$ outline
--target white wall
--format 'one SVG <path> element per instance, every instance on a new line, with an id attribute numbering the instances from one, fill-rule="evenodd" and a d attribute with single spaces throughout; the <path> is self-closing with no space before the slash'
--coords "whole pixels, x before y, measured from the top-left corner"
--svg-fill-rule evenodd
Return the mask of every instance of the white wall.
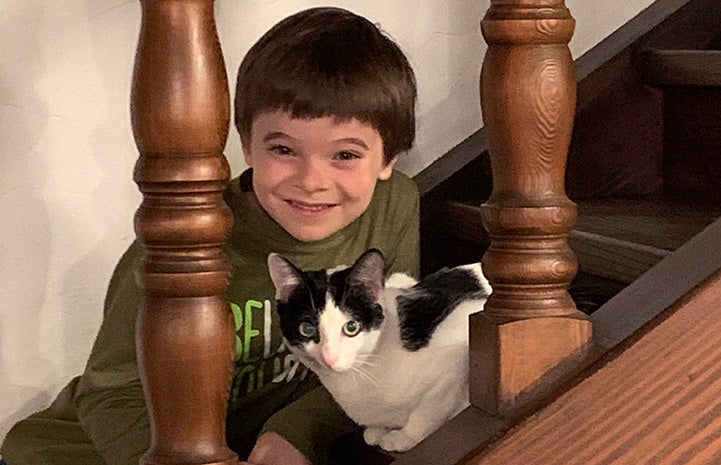
<path id="1" fill-rule="evenodd" d="M 138 1 L 105 0 L 1 0 L 0 9 L 0 239 L 0 441 L 14 422 L 45 406 L 71 377 L 81 372 L 100 321 L 103 293 L 115 262 L 133 237 L 132 216 L 141 199 L 131 179 L 136 155 L 129 123 L 129 88 L 141 11 Z M 478 91 L 478 75 L 484 47 L 477 24 L 489 1 L 453 0 L 351 0 L 328 2 L 305 0 L 216 0 L 218 27 L 231 82 L 243 54 L 262 32 L 283 17 L 308 6 L 331 4 L 352 9 L 376 22 L 400 43 L 414 65 L 419 85 L 417 146 L 398 166 L 412 176 L 481 127 Z M 585 0 L 566 0 L 579 24 L 570 48 L 576 58 L 652 2 L 648 0 L 592 2 Z M 226 152 L 236 175 L 243 168 L 237 138 L 232 131 Z"/>

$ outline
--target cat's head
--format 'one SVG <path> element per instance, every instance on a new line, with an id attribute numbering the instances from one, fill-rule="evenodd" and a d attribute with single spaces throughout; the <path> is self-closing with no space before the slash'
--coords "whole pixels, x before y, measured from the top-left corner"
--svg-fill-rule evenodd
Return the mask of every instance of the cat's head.
<path id="1" fill-rule="evenodd" d="M 380 330 L 384 317 L 379 300 L 384 284 L 384 262 L 382 254 L 378 250 L 372 249 L 364 253 L 350 268 L 313 271 L 303 271 L 286 259 L 276 254 L 270 254 L 268 258 L 269 272 L 276 289 L 277 308 L 284 337 L 289 347 L 314 369 L 331 369 L 335 371 L 345 371 L 364 363 L 375 347 L 380 335 Z"/>

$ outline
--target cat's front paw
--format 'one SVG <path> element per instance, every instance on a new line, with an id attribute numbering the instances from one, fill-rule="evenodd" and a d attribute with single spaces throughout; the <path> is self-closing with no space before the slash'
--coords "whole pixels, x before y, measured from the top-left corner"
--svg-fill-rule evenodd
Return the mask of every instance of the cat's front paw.
<path id="1" fill-rule="evenodd" d="M 384 450 L 391 452 L 404 452 L 409 450 L 416 445 L 419 441 L 410 437 L 401 430 L 391 430 L 381 438 L 378 444 Z"/>
<path id="2" fill-rule="evenodd" d="M 367 427 L 364 431 L 363 435 L 364 439 L 367 444 L 372 446 L 379 445 L 382 438 L 387 434 L 389 430 L 385 428 L 377 427 Z"/>

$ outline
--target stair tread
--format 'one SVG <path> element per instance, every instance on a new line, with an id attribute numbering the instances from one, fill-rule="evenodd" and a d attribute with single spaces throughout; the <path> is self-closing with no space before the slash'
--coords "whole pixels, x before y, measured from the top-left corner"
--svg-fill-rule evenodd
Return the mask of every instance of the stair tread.
<path id="1" fill-rule="evenodd" d="M 721 215 L 721 208 L 716 206 L 689 204 L 666 201 L 611 199 L 604 201 L 585 202 L 578 205 L 579 216 L 569 241 L 577 256 L 581 270 L 619 281 L 629 283 L 635 280 L 661 260 L 699 233 Z"/>
<path id="2" fill-rule="evenodd" d="M 714 205 L 697 205 L 677 202 L 633 199 L 606 199 L 608 200 L 584 201 L 578 203 L 578 218 L 574 229 L 608 237 L 612 237 L 622 241 L 649 246 L 668 251 L 675 250 L 721 215 L 721 208 Z"/>
<path id="3" fill-rule="evenodd" d="M 632 282 L 673 251 L 681 246 L 721 216 L 721 206 L 685 203 L 654 199 L 624 199 L 610 198 L 578 202 L 578 218 L 569 238 L 569 242 L 577 256 L 582 271 L 624 283 Z M 481 218 L 481 207 L 478 202 L 457 202 L 449 202 L 444 220 L 448 231 L 456 237 L 482 244 L 488 240 L 482 229 Z"/>
<path id="4" fill-rule="evenodd" d="M 674 50 L 658 49 L 645 52 L 642 60 L 643 80 L 647 84 L 659 87 L 666 86 L 690 86 L 721 87 L 721 50 Z"/>

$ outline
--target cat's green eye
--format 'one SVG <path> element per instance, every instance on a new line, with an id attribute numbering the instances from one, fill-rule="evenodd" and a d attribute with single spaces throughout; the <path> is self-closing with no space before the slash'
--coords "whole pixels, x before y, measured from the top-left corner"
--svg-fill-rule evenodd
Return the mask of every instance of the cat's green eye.
<path id="1" fill-rule="evenodd" d="M 347 336 L 351 337 L 355 336 L 360 333 L 361 328 L 361 324 L 358 322 L 354 320 L 349 320 L 343 327 L 343 331 Z"/>
<path id="2" fill-rule="evenodd" d="M 302 322 L 299 327 L 299 331 L 301 335 L 308 338 L 312 338 L 316 335 L 317 329 L 315 325 L 309 322 Z"/>

